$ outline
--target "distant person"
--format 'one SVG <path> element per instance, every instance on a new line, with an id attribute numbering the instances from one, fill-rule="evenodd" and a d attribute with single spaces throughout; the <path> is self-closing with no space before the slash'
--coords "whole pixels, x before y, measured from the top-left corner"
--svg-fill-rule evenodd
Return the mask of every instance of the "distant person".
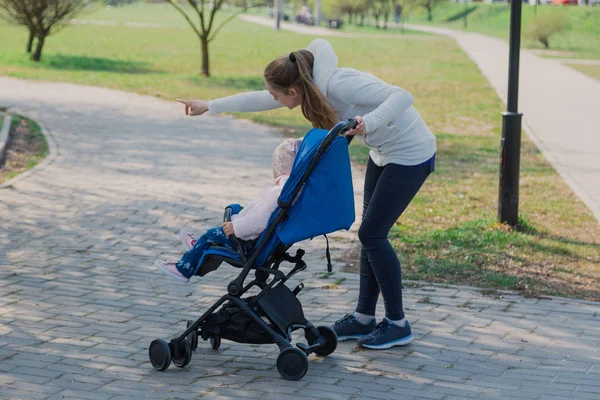
<path id="1" fill-rule="evenodd" d="M 394 12 L 395 20 L 396 25 L 398 25 L 402 16 L 402 5 L 398 4 L 396 4 L 394 8 Z"/>

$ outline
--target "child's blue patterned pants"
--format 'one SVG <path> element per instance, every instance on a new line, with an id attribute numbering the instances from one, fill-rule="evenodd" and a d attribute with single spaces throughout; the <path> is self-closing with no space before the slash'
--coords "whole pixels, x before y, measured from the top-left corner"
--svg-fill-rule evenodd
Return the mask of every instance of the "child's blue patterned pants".
<path id="1" fill-rule="evenodd" d="M 220 246 L 231 248 L 233 247 L 227 236 L 224 232 L 222 227 L 216 227 L 209 230 L 196 241 L 192 249 L 191 249 L 185 253 L 177 264 L 177 268 L 180 273 L 187 278 L 192 277 L 196 272 L 203 254 L 212 244 L 217 244 Z M 242 207 L 237 204 L 229 205 L 233 210 L 233 214 L 237 214 L 241 211 Z"/>

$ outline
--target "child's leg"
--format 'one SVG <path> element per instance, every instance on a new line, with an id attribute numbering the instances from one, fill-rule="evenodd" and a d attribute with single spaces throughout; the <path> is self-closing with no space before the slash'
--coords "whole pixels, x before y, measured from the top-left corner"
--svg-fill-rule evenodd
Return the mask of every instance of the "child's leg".
<path id="1" fill-rule="evenodd" d="M 222 227 L 218 227 L 209 230 L 197 240 L 192 249 L 185 253 L 177 264 L 177 268 L 180 273 L 187 278 L 189 278 L 194 275 L 198 267 L 203 254 L 209 248 L 212 243 L 214 243 L 231 248 L 232 246 L 224 232 Z"/>

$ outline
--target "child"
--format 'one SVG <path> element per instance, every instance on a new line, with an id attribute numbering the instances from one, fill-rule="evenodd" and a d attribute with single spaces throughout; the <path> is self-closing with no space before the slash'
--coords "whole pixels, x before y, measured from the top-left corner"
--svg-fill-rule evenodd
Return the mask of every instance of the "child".
<path id="1" fill-rule="evenodd" d="M 220 227 L 209 229 L 205 234 L 198 238 L 190 231 L 183 229 L 180 234 L 182 241 L 188 250 L 179 261 L 171 260 L 157 260 L 154 265 L 164 274 L 180 282 L 189 283 L 191 277 L 196 274 L 199 262 L 204 252 L 214 243 L 224 247 L 233 248 L 227 236 L 234 235 L 242 241 L 249 241 L 258 238 L 266 228 L 272 214 L 278 206 L 278 199 L 282 189 L 289 176 L 301 139 L 285 139 L 276 149 L 273 155 L 273 168 L 274 186 L 264 189 L 243 209 L 238 205 L 232 205 L 234 214 L 231 218 L 231 222 L 226 222 Z"/>

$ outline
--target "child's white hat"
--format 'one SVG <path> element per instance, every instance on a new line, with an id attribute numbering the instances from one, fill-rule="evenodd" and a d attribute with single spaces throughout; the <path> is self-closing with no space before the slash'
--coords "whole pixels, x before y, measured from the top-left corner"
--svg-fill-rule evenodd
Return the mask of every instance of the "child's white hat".
<path id="1" fill-rule="evenodd" d="M 303 139 L 285 139 L 275 150 L 273 154 L 273 173 L 275 178 L 284 175 L 290 175 L 295 156 L 302 140 Z"/>

